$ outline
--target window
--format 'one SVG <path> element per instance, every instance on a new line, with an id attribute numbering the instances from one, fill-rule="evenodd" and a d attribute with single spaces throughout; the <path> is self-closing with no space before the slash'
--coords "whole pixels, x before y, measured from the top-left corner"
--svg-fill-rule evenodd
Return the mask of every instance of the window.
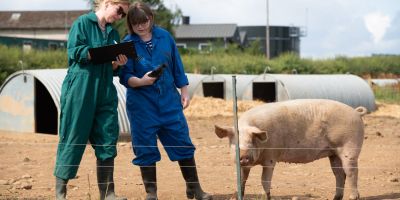
<path id="1" fill-rule="evenodd" d="M 55 50 L 59 48 L 57 47 L 59 47 L 57 43 L 51 42 L 49 42 L 48 46 L 49 50 Z"/>
<path id="2" fill-rule="evenodd" d="M 20 17 L 21 17 L 21 13 L 12 13 L 12 14 L 9 20 L 12 21 L 19 21 Z"/>
<path id="3" fill-rule="evenodd" d="M 212 50 L 211 44 L 209 43 L 199 43 L 198 48 L 200 51 L 208 51 L 208 52 Z"/>
<path id="4" fill-rule="evenodd" d="M 23 51 L 30 51 L 32 48 L 32 41 L 23 41 L 22 47 Z"/>
<path id="5" fill-rule="evenodd" d="M 186 43 L 176 43 L 177 48 L 180 49 L 186 49 L 187 47 Z"/>

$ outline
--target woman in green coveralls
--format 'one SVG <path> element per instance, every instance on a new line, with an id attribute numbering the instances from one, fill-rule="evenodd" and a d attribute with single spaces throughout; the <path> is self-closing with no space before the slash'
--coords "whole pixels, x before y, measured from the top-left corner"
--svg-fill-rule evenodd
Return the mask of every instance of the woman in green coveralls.
<path id="1" fill-rule="evenodd" d="M 54 174 L 56 177 L 56 199 L 66 199 L 66 187 L 68 180 L 75 177 L 83 155 L 87 142 L 90 141 L 97 158 L 97 177 L 101 200 L 106 199 L 115 199 L 113 176 L 114 160 L 117 154 L 116 145 L 119 133 L 118 116 L 117 110 L 118 100 L 115 86 L 113 84 L 113 72 L 118 69 L 118 66 L 126 64 L 128 58 L 124 55 L 119 55 L 116 59 L 116 61 L 97 64 L 92 63 L 88 49 L 90 48 L 108 45 L 120 40 L 119 34 L 110 24 L 125 17 L 129 6 L 129 0 L 93 0 L 94 11 L 80 16 L 73 24 L 70 31 L 67 47 L 68 49 L 68 61 L 69 69 L 62 86 L 61 95 L 61 110 L 60 119 L 59 140 L 56 163 Z"/>

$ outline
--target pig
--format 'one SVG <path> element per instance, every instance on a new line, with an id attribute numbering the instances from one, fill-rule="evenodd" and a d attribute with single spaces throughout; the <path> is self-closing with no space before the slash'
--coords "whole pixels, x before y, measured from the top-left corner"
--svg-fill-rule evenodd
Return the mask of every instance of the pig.
<path id="1" fill-rule="evenodd" d="M 350 185 L 350 199 L 359 199 L 360 197 L 357 186 L 358 176 L 358 159 L 364 139 L 364 124 L 362 118 L 367 112 L 366 108 L 361 106 L 355 109 L 338 101 L 323 99 L 300 99 L 281 102 L 261 104 L 243 113 L 238 121 L 241 179 L 241 195 L 244 196 L 245 184 L 251 168 L 256 165 L 262 165 L 262 185 L 268 199 L 271 199 L 270 190 L 272 176 L 274 168 L 277 162 L 300 163 L 308 163 L 322 158 L 329 157 L 332 170 L 336 180 L 336 192 L 333 200 L 343 200 L 345 181 Z M 228 137 L 231 149 L 231 156 L 235 157 L 235 146 L 237 141 L 233 127 L 215 125 L 215 134 L 220 138 Z M 233 199 L 237 197 L 235 192 Z"/>

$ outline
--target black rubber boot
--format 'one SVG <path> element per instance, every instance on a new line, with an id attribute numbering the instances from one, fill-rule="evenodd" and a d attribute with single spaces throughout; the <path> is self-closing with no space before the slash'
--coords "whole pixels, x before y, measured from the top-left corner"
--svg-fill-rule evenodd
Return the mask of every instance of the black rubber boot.
<path id="1" fill-rule="evenodd" d="M 56 194 L 56 200 L 66 200 L 66 196 L 67 188 L 66 190 L 67 186 L 68 180 L 66 180 L 56 177 L 56 190 L 55 188 Z"/>
<path id="2" fill-rule="evenodd" d="M 155 163 L 149 166 L 144 166 L 140 167 L 140 169 L 143 181 L 147 195 L 146 196 L 146 200 L 158 200 L 157 193 L 157 186 L 156 169 L 156 165 Z"/>
<path id="3" fill-rule="evenodd" d="M 179 161 L 180 168 L 182 172 L 182 174 L 186 182 L 186 186 L 187 186 L 186 190 L 187 198 L 190 199 L 196 198 L 194 199 L 199 200 L 211 200 L 212 196 L 209 194 L 204 192 L 201 187 L 199 181 L 195 162 L 194 158 L 190 158 L 192 159 L 187 159 Z"/>
<path id="4" fill-rule="evenodd" d="M 98 184 L 100 195 L 100 200 L 127 200 L 127 198 L 121 197 L 116 197 L 114 187 L 113 173 L 114 171 L 114 159 L 110 159 L 103 161 L 97 160 L 97 176 Z"/>

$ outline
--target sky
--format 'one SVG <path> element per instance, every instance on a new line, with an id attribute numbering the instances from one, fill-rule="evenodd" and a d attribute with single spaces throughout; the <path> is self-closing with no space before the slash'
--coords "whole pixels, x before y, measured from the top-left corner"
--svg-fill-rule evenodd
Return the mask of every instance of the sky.
<path id="1" fill-rule="evenodd" d="M 274 26 L 298 26 L 307 33 L 301 39 L 301 57 L 308 58 L 333 58 L 337 56 L 368 56 L 374 54 L 400 54 L 400 0 L 269 0 L 269 25 Z M 164 0 L 164 5 L 172 10 L 179 8 L 185 16 L 189 16 L 191 24 L 232 23 L 240 26 L 267 25 L 267 0 Z M 0 0 L 0 10 L 69 10 L 90 9 L 87 0 Z"/>

